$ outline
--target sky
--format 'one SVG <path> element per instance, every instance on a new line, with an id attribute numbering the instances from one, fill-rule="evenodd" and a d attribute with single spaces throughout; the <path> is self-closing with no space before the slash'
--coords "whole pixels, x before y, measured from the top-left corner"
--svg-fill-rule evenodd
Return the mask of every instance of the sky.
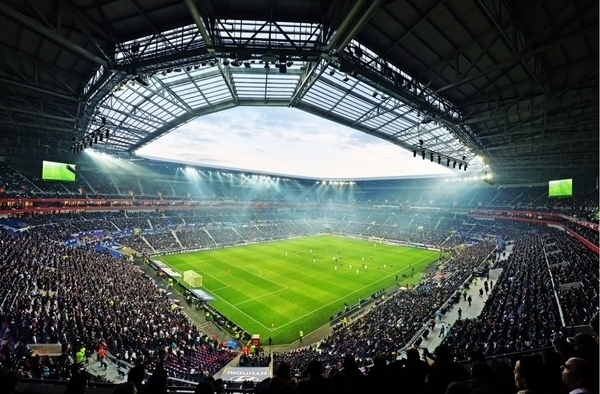
<path id="1" fill-rule="evenodd" d="M 453 175 L 452 171 L 444 166 L 414 157 L 412 152 L 370 135 L 307 113 L 300 110 L 284 107 L 237 107 L 197 118 L 138 150 L 136 154 L 142 157 L 210 167 L 241 170 L 269 174 L 316 179 L 351 180 L 380 178 L 415 177 L 434 175 Z"/>

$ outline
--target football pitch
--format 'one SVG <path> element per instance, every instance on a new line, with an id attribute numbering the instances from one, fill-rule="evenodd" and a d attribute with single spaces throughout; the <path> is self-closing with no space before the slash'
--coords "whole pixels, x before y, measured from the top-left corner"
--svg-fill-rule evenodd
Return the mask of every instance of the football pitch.
<path id="1" fill-rule="evenodd" d="M 193 270 L 202 275 L 202 289 L 213 296 L 216 300 L 208 302 L 211 306 L 250 334 L 260 334 L 264 344 L 270 336 L 275 344 L 291 343 L 299 339 L 300 329 L 306 335 L 329 323 L 331 317 L 344 309 L 344 304 L 353 305 L 379 290 L 388 289 L 396 284 L 396 275 L 400 284 L 410 284 L 418 282 L 422 270 L 439 256 L 439 252 L 415 248 L 389 245 L 371 241 L 325 235 L 174 255 L 162 256 L 162 260 L 178 272 Z"/>

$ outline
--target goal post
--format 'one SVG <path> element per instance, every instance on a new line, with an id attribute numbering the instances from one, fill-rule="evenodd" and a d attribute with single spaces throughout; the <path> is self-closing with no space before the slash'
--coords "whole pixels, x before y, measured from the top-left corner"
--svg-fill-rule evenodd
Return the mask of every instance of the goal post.
<path id="1" fill-rule="evenodd" d="M 183 281 L 193 288 L 196 287 L 201 287 L 202 285 L 202 275 L 193 270 L 188 270 L 183 272 Z"/>

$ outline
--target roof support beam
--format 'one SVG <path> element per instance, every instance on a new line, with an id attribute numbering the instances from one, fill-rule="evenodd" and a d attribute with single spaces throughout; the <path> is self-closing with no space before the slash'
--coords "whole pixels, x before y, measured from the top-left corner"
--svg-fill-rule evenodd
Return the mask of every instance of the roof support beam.
<path id="1" fill-rule="evenodd" d="M 372 0 L 371 4 L 370 4 L 368 9 L 364 12 L 358 22 L 354 24 L 351 30 L 346 34 L 345 33 L 342 40 L 338 45 L 334 45 L 335 54 L 338 54 L 344 51 L 345 48 L 352 39 L 356 36 L 377 10 L 383 2 L 383 0 Z"/>
<path id="2" fill-rule="evenodd" d="M 496 27 L 504 42 L 512 51 L 514 53 L 519 52 L 518 43 L 518 39 L 516 43 L 508 36 L 498 20 L 494 16 L 487 6 L 483 2 L 483 0 L 477 0 L 477 4 L 484 14 Z M 520 64 L 529 72 L 531 76 L 542 90 L 546 94 L 546 89 L 545 85 L 547 77 L 545 71 L 541 65 L 537 60 L 535 56 L 532 56 L 534 65 L 534 69 L 531 68 L 527 62 L 523 59 L 520 60 Z M 515 29 L 515 34 L 523 35 L 516 19 L 513 16 L 513 29 Z M 509 8 L 504 2 L 500 2 L 500 7 Z"/>
<path id="3" fill-rule="evenodd" d="M 369 63 L 374 62 L 378 59 L 382 59 L 394 48 L 408 35 L 424 20 L 428 17 L 435 8 L 443 3 L 446 0 L 439 0 L 441 1 L 434 2 L 424 13 L 420 15 L 419 19 L 409 27 L 405 29 L 398 39 L 391 45 L 377 58 L 372 59 Z"/>
<path id="4" fill-rule="evenodd" d="M 73 101 L 78 101 L 78 99 L 63 93 L 57 92 L 52 91 L 34 86 L 27 84 L 18 82 L 8 79 L 0 77 L 0 82 L 9 84 L 21 87 L 26 89 L 35 91 L 61 98 L 66 100 Z"/>
<path id="5" fill-rule="evenodd" d="M 13 19 L 30 29 L 46 37 L 68 50 L 104 67 L 109 68 L 110 67 L 107 61 L 95 55 L 87 50 L 63 37 L 51 30 L 43 26 L 36 21 L 26 16 L 4 3 L 0 3 L 0 12 Z"/>
<path id="6" fill-rule="evenodd" d="M 72 0 L 62 0 L 62 4 L 64 4 L 67 8 L 69 10 L 76 14 L 75 20 L 81 19 L 81 23 L 85 24 L 86 27 L 88 27 L 96 33 L 100 35 L 103 39 L 116 45 L 117 40 L 114 36 L 110 36 L 111 32 L 110 29 L 106 29 L 105 27 L 98 25 L 96 21 L 88 16 L 89 15 L 81 11 L 77 6 L 73 4 Z M 94 1 L 95 5 L 98 7 L 97 10 L 101 17 L 104 19 L 104 14 L 96 1 Z"/>
<path id="7" fill-rule="evenodd" d="M 195 0 L 185 0 L 185 3 L 203 39 L 206 45 L 207 49 L 209 53 L 214 53 L 215 51 L 213 42 L 205 25 L 201 15 L 194 1 Z"/>
<path id="8" fill-rule="evenodd" d="M 353 6 L 344 19 L 340 24 L 338 28 L 333 34 L 326 46 L 324 52 L 328 55 L 333 50 L 336 44 L 342 35 L 354 19 L 364 4 L 365 0 L 358 0 Z"/>
<path id="9" fill-rule="evenodd" d="M 558 39 L 526 53 L 519 54 L 515 54 L 504 61 L 488 69 L 484 70 L 451 84 L 445 86 L 435 91 L 434 94 L 439 94 L 463 85 L 488 74 L 494 71 L 502 69 L 502 68 L 513 64 L 522 60 L 528 59 L 537 54 L 545 51 L 552 47 L 583 35 L 587 34 L 587 33 L 598 29 L 598 24 L 590 27 Z"/>
<path id="10" fill-rule="evenodd" d="M 296 107 L 299 102 L 303 99 L 306 94 L 327 68 L 332 61 L 324 59 L 320 59 L 313 62 L 307 63 L 308 65 L 303 75 L 299 80 L 288 106 L 291 108 Z"/>

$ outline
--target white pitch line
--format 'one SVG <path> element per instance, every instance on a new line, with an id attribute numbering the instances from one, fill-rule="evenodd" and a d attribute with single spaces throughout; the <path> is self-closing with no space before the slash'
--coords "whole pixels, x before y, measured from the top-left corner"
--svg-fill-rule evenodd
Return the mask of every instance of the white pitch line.
<path id="1" fill-rule="evenodd" d="M 207 273 L 202 274 L 212 278 L 213 279 L 223 284 L 224 285 L 222 288 L 218 288 L 220 289 L 227 288 L 231 286 L 226 283 Z"/>
<path id="2" fill-rule="evenodd" d="M 248 300 L 243 301 L 233 305 L 237 307 L 239 305 L 249 302 L 254 301 L 263 297 L 271 295 L 289 289 L 286 287 L 283 288 L 269 293 L 267 293 L 262 295 Z"/>
<path id="3" fill-rule="evenodd" d="M 229 305 L 237 310 L 241 313 L 246 316 L 250 319 L 254 321 L 259 325 L 263 327 L 268 330 L 269 328 L 254 318 L 238 308 L 236 306 L 221 298 L 219 300 Z"/>
<path id="4" fill-rule="evenodd" d="M 259 269 L 255 267 L 248 265 L 243 265 L 241 266 L 237 266 L 237 268 L 241 269 L 246 272 L 248 272 L 248 271 L 241 268 L 241 267 L 245 267 L 257 270 L 258 272 L 258 276 L 262 278 L 262 271 Z"/>
<path id="5" fill-rule="evenodd" d="M 323 306 L 297 318 L 286 323 L 278 327 L 278 329 L 286 326 L 314 313 L 334 303 L 340 302 L 341 298 L 324 305 Z M 353 292 L 345 295 L 344 297 L 354 294 L 363 290 L 372 285 L 381 281 L 389 279 L 390 275 L 385 277 Z M 420 260 L 414 263 L 416 264 L 429 258 L 431 255 L 427 257 Z M 400 273 L 412 267 L 406 267 L 406 268 L 397 272 Z M 434 254 L 436 253 L 432 253 L 432 255 Z"/>
<path id="6" fill-rule="evenodd" d="M 222 290 L 230 288 L 232 286 L 226 285 L 228 286 L 225 286 L 215 289 L 212 290 L 212 292 L 216 292 Z"/>

